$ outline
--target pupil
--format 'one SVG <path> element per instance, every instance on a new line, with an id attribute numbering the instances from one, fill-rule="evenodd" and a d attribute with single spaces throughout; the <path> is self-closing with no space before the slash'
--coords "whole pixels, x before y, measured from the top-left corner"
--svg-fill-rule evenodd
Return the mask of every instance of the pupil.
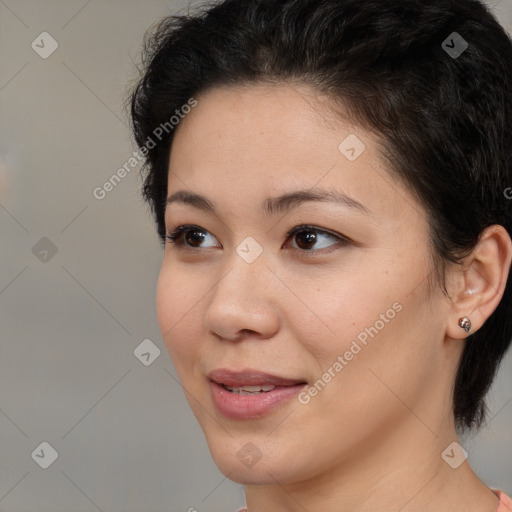
<path id="1" fill-rule="evenodd" d="M 316 233 L 312 231 L 304 231 L 300 233 L 302 234 L 298 234 L 298 240 L 304 241 L 307 247 L 303 247 L 302 248 L 301 243 L 296 244 L 302 249 L 309 248 L 309 245 L 313 245 L 316 241 Z"/>
<path id="2" fill-rule="evenodd" d="M 204 240 L 205 234 L 205 233 L 198 231 L 189 231 L 185 236 L 186 240 L 190 245 L 194 245 L 194 241 L 195 242 L 199 245 Z"/>

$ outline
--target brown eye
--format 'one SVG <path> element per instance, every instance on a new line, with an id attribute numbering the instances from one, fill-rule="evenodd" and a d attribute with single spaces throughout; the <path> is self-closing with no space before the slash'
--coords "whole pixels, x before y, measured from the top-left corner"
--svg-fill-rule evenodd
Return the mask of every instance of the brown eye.
<path id="1" fill-rule="evenodd" d="M 172 233 L 167 233 L 165 238 L 170 243 L 174 244 L 178 247 L 197 249 L 202 249 L 201 245 L 208 236 L 214 237 L 209 235 L 208 231 L 197 226 L 189 225 L 178 226 Z M 205 247 L 211 247 L 210 245 Z"/>
<path id="2" fill-rule="evenodd" d="M 189 230 L 184 233 L 184 238 L 187 243 L 188 244 L 194 247 L 201 244 L 204 240 L 205 238 L 205 234 L 203 231 L 195 230 Z"/>
<path id="3" fill-rule="evenodd" d="M 297 247 L 296 248 L 303 251 L 313 253 L 318 252 L 322 249 L 347 245 L 351 242 L 342 236 L 331 233 L 313 226 L 297 226 L 287 233 L 287 237 L 292 239 L 296 243 Z M 325 243 L 327 239 L 334 240 L 335 243 Z"/>
<path id="4" fill-rule="evenodd" d="M 313 247 L 317 240 L 317 234 L 313 231 L 308 231 L 304 230 L 295 234 L 295 240 L 299 248 L 303 250 L 307 250 L 313 248 Z"/>

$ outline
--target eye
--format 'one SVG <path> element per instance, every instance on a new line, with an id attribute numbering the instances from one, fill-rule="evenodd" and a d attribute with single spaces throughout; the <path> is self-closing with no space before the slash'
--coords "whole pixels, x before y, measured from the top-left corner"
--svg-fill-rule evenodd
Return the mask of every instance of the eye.
<path id="1" fill-rule="evenodd" d="M 293 228 L 286 234 L 286 239 L 292 238 L 296 243 L 296 247 L 292 247 L 304 253 L 308 252 L 313 253 L 320 252 L 319 249 L 336 246 L 344 246 L 350 244 L 350 240 L 338 234 L 331 233 L 327 231 L 311 225 L 301 225 Z M 209 238 L 215 239 L 207 230 L 194 225 L 183 225 L 178 227 L 172 232 L 166 234 L 166 240 L 181 249 L 197 249 L 215 247 L 214 245 L 200 247 L 202 243 Z M 330 244 L 325 242 L 316 247 L 316 251 L 314 246 L 320 241 L 329 239 L 336 241 Z"/>
<path id="2" fill-rule="evenodd" d="M 208 237 L 208 231 L 195 225 L 183 225 L 178 227 L 171 233 L 167 233 L 165 239 L 166 237 L 167 242 L 175 244 L 178 248 L 186 247 L 197 248 L 199 243 L 200 244 Z M 183 240 L 184 238 L 187 243 L 186 244 Z M 213 236 L 209 235 L 212 239 Z"/>
<path id="3" fill-rule="evenodd" d="M 351 242 L 346 238 L 337 234 L 331 233 L 327 231 L 311 225 L 302 225 L 294 228 L 287 233 L 287 239 L 291 237 L 296 243 L 298 250 L 305 252 L 321 252 L 317 249 L 323 249 L 327 247 L 340 246 L 348 245 Z M 318 241 L 327 240 L 327 239 L 336 240 L 334 244 L 324 243 L 317 245 L 314 251 L 310 250 Z"/>

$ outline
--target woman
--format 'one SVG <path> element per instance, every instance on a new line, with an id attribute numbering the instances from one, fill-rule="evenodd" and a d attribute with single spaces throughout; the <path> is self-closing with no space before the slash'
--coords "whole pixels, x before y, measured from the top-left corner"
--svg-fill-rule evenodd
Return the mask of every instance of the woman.
<path id="1" fill-rule="evenodd" d="M 146 39 L 143 75 L 130 97 L 134 136 L 147 162 L 143 194 L 152 209 L 164 252 L 157 290 L 158 324 L 190 405 L 203 430 L 214 462 L 225 476 L 244 485 L 248 511 L 345 511 L 508 512 L 512 501 L 503 491 L 487 487 L 472 470 L 458 435 L 476 430 L 486 422 L 485 396 L 512 337 L 512 294 L 510 272 L 512 256 L 512 41 L 487 8 L 477 0 L 439 0 L 429 3 L 413 0 L 225 0 L 194 15 L 164 18 Z"/>

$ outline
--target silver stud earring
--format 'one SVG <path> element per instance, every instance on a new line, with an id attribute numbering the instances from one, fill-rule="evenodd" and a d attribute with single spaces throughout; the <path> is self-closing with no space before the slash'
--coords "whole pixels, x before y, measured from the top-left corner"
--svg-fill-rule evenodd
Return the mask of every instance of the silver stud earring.
<path id="1" fill-rule="evenodd" d="M 467 332 L 469 332 L 471 328 L 471 323 L 470 319 L 466 316 L 465 316 L 461 318 L 460 318 L 458 322 L 459 326 L 465 330 Z"/>

